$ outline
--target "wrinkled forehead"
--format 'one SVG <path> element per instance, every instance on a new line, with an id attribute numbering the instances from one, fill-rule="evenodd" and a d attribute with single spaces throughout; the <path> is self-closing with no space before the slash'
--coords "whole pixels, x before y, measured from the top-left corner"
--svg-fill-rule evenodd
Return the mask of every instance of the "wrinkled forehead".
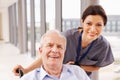
<path id="1" fill-rule="evenodd" d="M 62 36 L 55 34 L 53 35 L 49 34 L 44 37 L 44 42 L 45 42 L 49 43 L 47 42 L 51 43 L 62 44 L 62 45 L 65 44 L 65 40 Z"/>
<path id="2" fill-rule="evenodd" d="M 58 32 L 52 31 L 53 32 L 48 32 L 41 37 L 40 46 L 41 48 L 42 46 L 42 45 L 50 43 L 58 44 L 64 46 L 62 47 L 66 47 L 66 38 Z"/>

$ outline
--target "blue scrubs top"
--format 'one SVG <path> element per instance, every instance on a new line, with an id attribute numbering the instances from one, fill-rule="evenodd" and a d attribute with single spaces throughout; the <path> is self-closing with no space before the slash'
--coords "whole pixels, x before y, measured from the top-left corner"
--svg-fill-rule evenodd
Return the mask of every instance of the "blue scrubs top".
<path id="1" fill-rule="evenodd" d="M 114 60 L 110 44 L 106 39 L 104 39 L 106 38 L 101 35 L 98 39 L 96 39 L 92 47 L 89 52 L 83 59 L 79 64 L 84 65 L 88 65 L 102 67 L 106 66 L 112 63 Z M 73 28 L 75 29 L 66 30 L 68 31 L 62 33 L 67 39 L 67 45 L 64 59 L 64 63 L 67 63 L 69 61 L 75 61 L 76 59 L 77 53 L 78 41 L 80 33 L 79 33 L 77 28 Z M 80 56 L 87 50 L 89 46 L 83 49 L 81 49 Z"/>

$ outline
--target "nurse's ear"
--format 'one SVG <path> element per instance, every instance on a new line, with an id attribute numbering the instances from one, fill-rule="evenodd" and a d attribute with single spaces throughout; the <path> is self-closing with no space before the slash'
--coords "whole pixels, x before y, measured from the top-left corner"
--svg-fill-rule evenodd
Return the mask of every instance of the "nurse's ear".
<path id="1" fill-rule="evenodd" d="M 83 31 L 84 26 L 84 22 L 82 18 L 80 21 L 81 22 L 81 26 L 80 33 L 82 28 Z"/>
<path id="2" fill-rule="evenodd" d="M 83 26 L 83 19 L 81 19 L 80 21 L 81 23 L 82 28 Z"/>

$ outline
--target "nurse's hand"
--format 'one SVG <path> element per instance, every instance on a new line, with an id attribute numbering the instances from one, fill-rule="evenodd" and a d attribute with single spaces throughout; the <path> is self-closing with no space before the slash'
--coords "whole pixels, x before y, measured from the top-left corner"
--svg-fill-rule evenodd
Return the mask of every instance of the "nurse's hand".
<path id="1" fill-rule="evenodd" d="M 75 62 L 74 61 L 70 61 L 65 64 L 69 64 L 74 65 Z"/>
<path id="2" fill-rule="evenodd" d="M 18 72 L 17 71 L 18 69 L 22 70 L 23 74 L 27 73 L 27 69 L 23 68 L 21 65 L 17 65 L 13 68 L 12 72 L 13 72 L 15 76 L 20 76 Z"/>

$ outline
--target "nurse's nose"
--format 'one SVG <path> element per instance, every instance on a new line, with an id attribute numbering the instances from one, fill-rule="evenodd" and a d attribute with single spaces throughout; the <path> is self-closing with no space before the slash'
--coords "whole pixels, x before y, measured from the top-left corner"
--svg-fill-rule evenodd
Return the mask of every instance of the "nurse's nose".
<path id="1" fill-rule="evenodd" d="M 96 30 L 96 27 L 93 25 L 92 25 L 90 30 L 93 32 L 97 31 Z"/>

